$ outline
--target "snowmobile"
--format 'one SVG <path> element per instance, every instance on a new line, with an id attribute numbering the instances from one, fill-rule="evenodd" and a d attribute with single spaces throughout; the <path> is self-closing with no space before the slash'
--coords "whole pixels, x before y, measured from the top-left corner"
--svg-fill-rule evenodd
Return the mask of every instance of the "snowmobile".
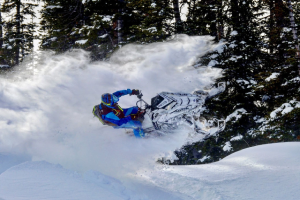
<path id="1" fill-rule="evenodd" d="M 216 134 L 224 129 L 226 124 L 224 120 L 219 120 L 214 118 L 209 120 L 206 120 L 200 116 L 203 110 L 203 106 L 206 100 L 215 96 L 224 91 L 226 85 L 221 83 L 214 91 L 210 93 L 200 90 L 196 91 L 192 94 L 186 93 L 179 93 L 161 92 L 151 99 L 151 106 L 146 101 L 142 99 L 142 94 L 138 95 L 139 99 L 136 104 L 142 114 L 139 117 L 139 119 L 142 123 L 142 127 L 146 135 L 156 134 L 163 135 L 173 131 L 177 129 L 182 126 L 186 126 L 190 129 L 195 133 L 202 134 L 206 139 L 212 135 Z"/>

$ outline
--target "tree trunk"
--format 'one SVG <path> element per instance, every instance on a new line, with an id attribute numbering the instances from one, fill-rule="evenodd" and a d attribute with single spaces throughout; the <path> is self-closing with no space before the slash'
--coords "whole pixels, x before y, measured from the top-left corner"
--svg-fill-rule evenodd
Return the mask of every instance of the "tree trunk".
<path id="1" fill-rule="evenodd" d="M 291 4 L 291 0 L 288 0 L 287 3 L 288 3 L 289 11 L 289 19 L 290 17 L 291 26 L 293 34 L 293 38 L 296 42 L 296 43 L 295 47 L 297 51 L 296 54 L 296 58 L 298 61 L 298 66 L 299 76 L 300 74 L 300 52 L 298 40 L 297 32 L 295 24 L 294 14 L 293 13 L 293 9 Z"/>
<path id="2" fill-rule="evenodd" d="M 173 7 L 175 18 L 176 29 L 176 33 L 182 33 L 183 30 L 182 23 L 180 15 L 179 6 L 179 1 L 177 0 L 173 0 Z"/>
<path id="3" fill-rule="evenodd" d="M 278 53 L 276 53 L 277 59 L 278 60 L 283 60 L 285 51 L 282 48 L 282 44 L 281 46 L 282 41 L 280 37 L 281 34 L 284 26 L 285 8 L 285 7 L 282 0 L 269 0 L 270 14 L 270 37 L 269 35 L 270 41 L 270 53 L 273 54 L 275 49 L 276 49 Z"/>
<path id="4" fill-rule="evenodd" d="M 284 24 L 284 5 L 282 0 L 275 0 L 275 15 L 276 23 L 276 27 L 283 28 Z"/>
<path id="5" fill-rule="evenodd" d="M 119 7 L 118 11 L 119 15 L 117 22 L 117 32 L 118 44 L 120 45 L 122 43 L 123 39 L 123 23 L 122 14 L 124 10 L 123 8 L 124 6 L 124 0 L 119 0 L 118 5 L 119 3 Z"/>
<path id="6" fill-rule="evenodd" d="M 231 6 L 232 18 L 233 26 L 233 30 L 238 30 L 240 26 L 239 19 L 239 15 L 238 11 L 239 9 L 238 0 L 231 0 Z"/>
<path id="7" fill-rule="evenodd" d="M 2 23 L 2 19 L 1 10 L 0 12 L 0 48 L 2 48 L 3 42 L 3 34 Z M 2 6 L 0 2 L 0 8 Z"/>
<path id="8" fill-rule="evenodd" d="M 285 51 L 282 47 L 282 40 L 280 36 L 282 32 L 284 25 L 284 20 L 285 14 L 284 9 L 285 7 L 282 0 L 275 0 L 275 17 L 276 25 L 275 29 L 276 31 L 275 35 L 276 39 L 276 44 L 278 51 L 278 58 L 279 60 L 283 60 L 284 58 Z"/>
<path id="9" fill-rule="evenodd" d="M 218 9 L 217 16 L 217 31 L 218 41 L 220 41 L 224 36 L 224 25 L 222 17 L 222 0 L 221 0 L 217 2 Z"/>
<path id="10" fill-rule="evenodd" d="M 123 40 L 122 27 L 123 29 L 123 21 L 121 17 L 119 17 L 117 21 L 117 25 L 118 33 L 117 35 L 118 39 L 118 44 L 120 44 Z"/>
<path id="11" fill-rule="evenodd" d="M 17 2 L 16 13 L 17 11 L 16 17 L 17 27 L 16 25 L 17 32 L 15 40 L 16 40 L 16 51 L 15 64 L 17 65 L 19 64 L 20 52 L 21 35 L 21 19 L 20 10 L 21 4 L 20 0 L 18 0 Z"/>
<path id="12" fill-rule="evenodd" d="M 208 12 L 206 16 L 208 20 L 206 20 L 211 22 L 207 23 L 210 25 L 210 29 L 209 31 L 211 36 L 217 37 L 218 35 L 217 20 L 217 16 L 218 12 L 211 10 L 212 11 Z M 217 1 L 215 0 L 208 0 L 204 3 L 208 5 L 206 6 L 215 6 L 213 7 L 217 6 Z"/>
<path id="13" fill-rule="evenodd" d="M 274 36 L 274 31 L 275 33 L 274 26 L 274 4 L 273 0 L 269 0 L 270 17 L 270 26 L 269 41 L 270 39 L 269 44 L 270 54 L 273 54 L 274 50 L 274 43 L 275 45 Z"/>

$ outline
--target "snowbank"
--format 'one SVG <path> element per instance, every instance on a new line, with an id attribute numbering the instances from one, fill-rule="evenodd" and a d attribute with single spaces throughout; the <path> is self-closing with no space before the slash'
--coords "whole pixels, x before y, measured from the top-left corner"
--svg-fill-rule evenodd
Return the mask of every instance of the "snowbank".
<path id="1" fill-rule="evenodd" d="M 121 200 L 129 198 L 123 192 L 124 188 L 120 182 L 99 173 L 94 174 L 92 177 L 98 181 L 90 181 L 89 177 L 83 178 L 80 174 L 64 169 L 59 165 L 55 165 L 42 161 L 38 162 L 27 162 L 11 168 L 0 175 L 0 197 L 6 200 L 32 200 L 51 199 L 64 200 L 68 199 L 97 200 L 102 199 Z"/>
<path id="2" fill-rule="evenodd" d="M 263 145 L 250 148 L 237 152 L 218 162 L 210 164 L 189 166 L 166 166 L 162 171 L 147 173 L 140 172 L 140 176 L 158 186 L 175 192 L 180 191 L 180 193 L 186 195 L 186 199 L 195 200 L 219 199 L 238 200 L 251 199 L 260 200 L 273 199 L 271 200 L 293 199 L 297 199 L 300 194 L 299 188 L 300 184 L 300 157 L 296 152 L 300 152 L 300 143 L 294 142 L 282 143 L 267 145 Z"/>
<path id="3" fill-rule="evenodd" d="M 14 166 L 0 174 L 0 199 L 9 200 L 53 200 L 51 199 L 65 200 L 69 199 L 76 200 L 97 200 L 101 199 L 110 200 L 155 200 L 159 199 L 170 200 L 209 200 L 218 199 L 243 200 L 250 199 L 261 200 L 270 199 L 274 200 L 291 199 L 297 199 L 300 194 L 299 188 L 300 184 L 300 157 L 296 152 L 300 152 L 300 143 L 294 142 L 256 146 L 237 152 L 218 162 L 204 165 L 184 166 L 169 166 L 157 165 L 151 170 L 143 168 L 136 172 L 128 175 L 120 180 L 107 176 L 97 171 L 88 171 L 82 174 L 66 169 L 59 165 L 55 165 L 44 161 L 27 162 Z"/>

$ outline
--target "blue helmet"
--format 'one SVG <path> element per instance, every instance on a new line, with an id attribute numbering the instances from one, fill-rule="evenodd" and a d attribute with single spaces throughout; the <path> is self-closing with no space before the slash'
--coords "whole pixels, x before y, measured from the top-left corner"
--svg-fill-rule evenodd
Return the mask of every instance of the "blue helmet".
<path id="1" fill-rule="evenodd" d="M 112 94 L 106 93 L 102 95 L 101 99 L 103 104 L 110 106 L 111 106 L 118 102 L 119 100 L 120 99 L 116 96 Z"/>

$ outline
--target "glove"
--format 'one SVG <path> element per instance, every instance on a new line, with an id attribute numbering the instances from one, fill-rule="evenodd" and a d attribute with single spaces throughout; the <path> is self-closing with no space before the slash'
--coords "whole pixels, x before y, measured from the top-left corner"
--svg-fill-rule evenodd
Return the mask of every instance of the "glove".
<path id="1" fill-rule="evenodd" d="M 134 89 L 132 89 L 132 94 L 130 95 L 139 95 L 140 94 L 140 90 Z"/>
<path id="2" fill-rule="evenodd" d="M 137 114 L 133 114 L 131 115 L 130 116 L 132 120 L 137 120 L 138 116 Z"/>

